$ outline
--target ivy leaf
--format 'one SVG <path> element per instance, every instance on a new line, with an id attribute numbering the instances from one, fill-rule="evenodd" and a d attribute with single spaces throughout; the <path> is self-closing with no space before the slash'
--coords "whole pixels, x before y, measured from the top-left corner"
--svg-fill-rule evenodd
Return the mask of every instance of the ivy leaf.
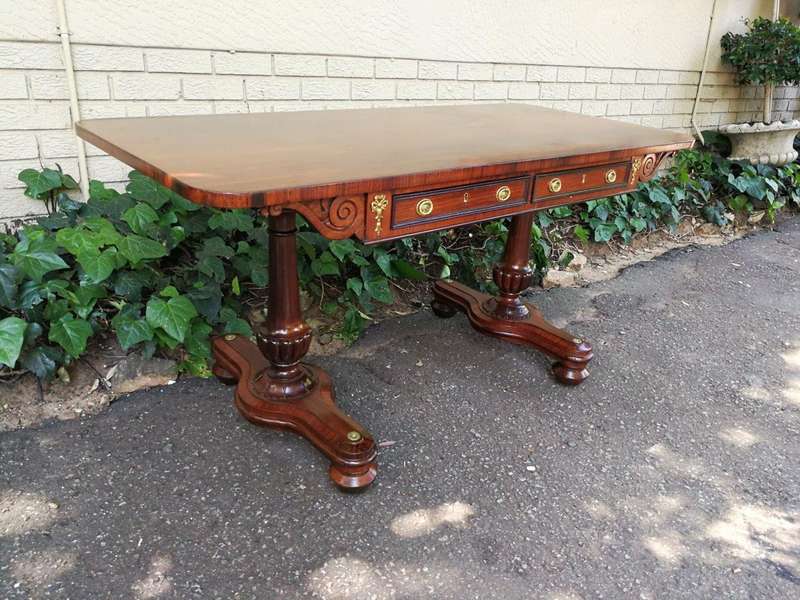
<path id="1" fill-rule="evenodd" d="M 99 249 L 99 244 L 95 238 L 84 231 L 74 228 L 67 227 L 57 231 L 55 237 L 58 244 L 71 254 L 75 256 L 85 253 L 91 252 L 95 252 Z"/>
<path id="2" fill-rule="evenodd" d="M 186 349 L 189 354 L 207 359 L 211 357 L 211 349 L 209 337 L 212 331 L 212 327 L 202 320 L 195 320 L 192 323 L 189 331 L 186 336 L 184 344 Z"/>
<path id="3" fill-rule="evenodd" d="M 72 314 L 67 314 L 62 317 L 56 322 L 51 324 L 48 339 L 57 343 L 71 356 L 75 359 L 85 351 L 88 338 L 92 335 L 92 328 L 88 321 L 81 319 L 76 319 Z"/>
<path id="4" fill-rule="evenodd" d="M 390 254 L 381 248 L 375 248 L 373 255 L 375 261 L 379 267 L 387 277 L 392 277 L 393 275 L 391 264 L 392 260 Z"/>
<path id="5" fill-rule="evenodd" d="M 91 200 L 108 200 L 120 194 L 117 191 L 111 188 L 106 188 L 104 184 L 97 180 L 90 180 L 89 187 L 89 195 Z"/>
<path id="6" fill-rule="evenodd" d="M 151 206 L 140 201 L 134 206 L 126 210 L 122 215 L 122 220 L 126 222 L 134 232 L 140 234 L 144 233 L 146 226 L 159 220 L 158 215 Z"/>
<path id="7" fill-rule="evenodd" d="M 147 321 L 142 319 L 120 314 L 112 320 L 112 325 L 114 329 L 121 347 L 126 351 L 137 344 L 145 341 L 149 341 L 153 339 L 153 331 L 150 325 Z"/>
<path id="8" fill-rule="evenodd" d="M 588 229 L 580 225 L 578 225 L 574 228 L 573 232 L 577 238 L 584 242 L 588 242 L 590 233 Z"/>
<path id="9" fill-rule="evenodd" d="M 158 210 L 171 199 L 171 191 L 162 186 L 155 181 L 136 171 L 134 171 L 129 174 L 130 181 L 126 187 L 127 192 L 137 201 L 145 202 L 155 209 Z"/>
<path id="10" fill-rule="evenodd" d="M 608 242 L 612 238 L 614 234 L 617 230 L 616 226 L 612 224 L 597 223 L 594 230 L 594 240 L 597 242 Z"/>
<path id="11" fill-rule="evenodd" d="M 221 237 L 215 236 L 210 238 L 205 239 L 202 249 L 198 253 L 198 257 L 209 256 L 213 256 L 229 258 L 235 255 L 234 249 L 227 245 Z"/>
<path id="12" fill-rule="evenodd" d="M 137 302 L 141 300 L 142 290 L 144 287 L 153 285 L 153 275 L 148 271 L 136 271 L 127 270 L 119 272 L 115 277 L 113 290 L 115 294 L 126 298 L 128 301 Z"/>
<path id="13" fill-rule="evenodd" d="M 108 278 L 115 270 L 117 258 L 117 249 L 112 247 L 99 252 L 97 250 L 77 255 L 77 261 L 82 268 L 87 281 L 94 284 L 100 283 Z"/>
<path id="14" fill-rule="evenodd" d="M 117 244 L 123 237 L 116 229 L 113 223 L 106 218 L 98 217 L 91 217 L 84 220 L 84 226 L 92 231 L 92 237 L 98 246 L 111 245 Z"/>
<path id="15" fill-rule="evenodd" d="M 124 212 L 135 205 L 136 201 L 128 194 L 118 194 L 115 192 L 110 196 L 106 195 L 97 197 L 91 196 L 87 204 L 89 208 L 93 209 L 96 213 L 115 220 L 119 220 Z"/>
<path id="16" fill-rule="evenodd" d="M 105 287 L 98 285 L 81 285 L 65 293 L 71 303 L 73 308 L 80 318 L 84 318 L 88 317 L 95 305 L 97 300 L 107 297 Z"/>
<path id="17" fill-rule="evenodd" d="M 64 269 L 69 267 L 60 256 L 54 252 L 46 250 L 30 250 L 19 252 L 16 250 L 11 255 L 13 261 L 16 267 L 36 283 L 41 282 L 43 276 L 52 271 Z"/>
<path id="18" fill-rule="evenodd" d="M 40 199 L 48 192 L 59 188 L 62 184 L 61 175 L 58 171 L 50 169 L 43 169 L 41 172 L 34 169 L 26 169 L 18 174 L 18 179 L 26 184 L 25 195 L 33 198 Z"/>
<path id="19" fill-rule="evenodd" d="M 317 258 L 312 261 L 311 266 L 312 270 L 317 277 L 321 277 L 327 275 L 339 275 L 339 264 L 338 262 L 331 252 L 325 251 Z"/>
<path id="20" fill-rule="evenodd" d="M 245 320 L 240 318 L 236 318 L 231 320 L 227 320 L 223 329 L 224 334 L 233 333 L 248 337 L 252 337 L 253 333 L 249 323 Z"/>
<path id="21" fill-rule="evenodd" d="M 23 345 L 27 323 L 23 320 L 17 317 L 11 316 L 0 320 L 0 363 L 12 368 L 16 363 Z"/>
<path id="22" fill-rule="evenodd" d="M 218 283 L 213 282 L 209 282 L 201 287 L 190 290 L 186 294 L 200 314 L 212 323 L 217 322 L 222 303 L 222 292 Z"/>
<path id="23" fill-rule="evenodd" d="M 389 280 L 381 273 L 373 268 L 366 267 L 361 269 L 361 274 L 364 287 L 367 292 L 373 299 L 386 304 L 390 304 L 395 300 L 389 287 Z"/>
<path id="24" fill-rule="evenodd" d="M 191 319 L 198 315 L 197 311 L 190 300 L 181 295 L 164 300 L 158 297 L 151 297 L 146 306 L 146 319 L 152 328 L 159 328 L 176 340 L 183 342 L 189 326 Z"/>
<path id="25" fill-rule="evenodd" d="M 204 256 L 197 264 L 197 269 L 202 273 L 210 277 L 220 283 L 224 281 L 226 276 L 224 264 L 221 259 L 215 256 Z"/>
<path id="26" fill-rule="evenodd" d="M 425 273 L 419 270 L 410 263 L 402 259 L 396 259 L 392 261 L 392 266 L 400 276 L 406 279 L 418 281 L 423 281 L 427 279 L 427 277 Z"/>
<path id="27" fill-rule="evenodd" d="M 223 211 L 215 212 L 208 221 L 208 224 L 211 229 L 222 229 L 225 231 L 234 231 L 236 230 L 247 233 L 253 231 L 254 225 L 254 221 L 253 216 L 249 213 L 241 211 L 235 211 L 227 210 Z"/>
<path id="28" fill-rule="evenodd" d="M 364 286 L 362 280 L 358 278 L 349 278 L 346 283 L 347 289 L 351 291 L 358 297 L 361 295 Z"/>
<path id="29" fill-rule="evenodd" d="M 53 376 L 59 364 L 63 359 L 63 353 L 59 348 L 48 346 L 38 346 L 25 352 L 20 356 L 19 361 L 21 366 L 31 372 L 38 378 L 42 380 L 48 379 Z"/>
<path id="30" fill-rule="evenodd" d="M 43 331 L 43 327 L 38 323 L 32 322 L 28 324 L 25 332 L 24 341 L 24 346 L 28 347 L 33 345 L 36 341 L 41 335 Z"/>
<path id="31" fill-rule="evenodd" d="M 329 247 L 330 252 L 343 262 L 347 256 L 354 254 L 356 251 L 356 247 L 354 243 L 351 239 L 345 239 L 341 240 L 330 240 Z"/>
<path id="32" fill-rule="evenodd" d="M 10 264 L 5 263 L 0 265 L 0 306 L 12 309 L 15 305 L 17 298 L 19 275 L 18 269 Z"/>
<path id="33" fill-rule="evenodd" d="M 163 257 L 167 254 L 166 249 L 159 243 L 153 240 L 137 235 L 130 235 L 125 237 L 119 242 L 117 246 L 121 254 L 130 261 L 134 265 L 141 261 Z"/>

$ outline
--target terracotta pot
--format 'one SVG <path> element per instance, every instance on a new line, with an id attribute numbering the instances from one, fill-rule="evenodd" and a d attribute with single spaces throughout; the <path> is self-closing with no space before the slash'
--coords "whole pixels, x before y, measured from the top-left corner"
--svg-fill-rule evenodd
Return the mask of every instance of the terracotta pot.
<path id="1" fill-rule="evenodd" d="M 729 137 L 732 145 L 731 160 L 746 160 L 755 165 L 760 164 L 768 164 L 779 166 L 792 162 L 798 158 L 798 152 L 793 149 L 793 140 L 800 130 L 800 121 L 794 120 L 789 122 L 776 121 L 769 124 L 759 122 L 752 124 L 733 124 L 720 127 L 719 131 Z"/>

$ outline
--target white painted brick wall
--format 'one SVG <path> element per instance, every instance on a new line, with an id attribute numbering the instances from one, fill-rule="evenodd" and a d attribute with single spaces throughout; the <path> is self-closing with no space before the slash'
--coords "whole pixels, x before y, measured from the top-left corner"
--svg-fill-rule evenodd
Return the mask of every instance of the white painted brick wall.
<path id="1" fill-rule="evenodd" d="M 220 74 L 265 75 L 271 74 L 271 56 L 259 53 L 241 52 L 216 52 L 211 54 L 215 73 Z"/>
<path id="2" fill-rule="evenodd" d="M 687 130 L 699 79 L 699 72 L 620 68 L 446 61 L 267 53 L 87 45 L 78 44 L 72 47 L 82 119 L 189 114 L 209 114 L 479 102 L 523 102 L 650 126 Z M 19 200 L 19 170 L 57 162 L 76 176 L 76 139 L 71 131 L 67 85 L 58 43 L 0 41 L 0 199 L 12 198 L 12 202 L 0 202 L 0 219 L 21 215 L 38 204 Z M 697 122 L 702 128 L 759 117 L 764 90 L 737 86 L 730 72 L 709 72 L 706 76 Z M 114 183 L 125 179 L 130 168 L 88 145 L 90 176 Z M 800 111 L 800 92 L 796 87 L 776 90 L 775 109 L 777 118 L 790 118 Z"/>
<path id="3" fill-rule="evenodd" d="M 205 51 L 197 50 L 153 49 L 147 49 L 144 53 L 147 70 L 151 72 L 182 73 L 211 73 L 211 54 Z"/>

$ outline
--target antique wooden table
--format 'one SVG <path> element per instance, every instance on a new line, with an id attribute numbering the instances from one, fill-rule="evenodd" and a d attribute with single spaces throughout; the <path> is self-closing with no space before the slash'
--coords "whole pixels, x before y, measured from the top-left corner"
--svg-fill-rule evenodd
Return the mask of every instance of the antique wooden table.
<path id="1" fill-rule="evenodd" d="M 336 408 L 331 380 L 321 368 L 301 362 L 309 347 L 312 332 L 301 315 L 296 267 L 295 212 L 302 214 L 323 236 L 334 240 L 354 236 L 369 244 L 504 217 L 512 217 L 504 258 L 492 271 L 500 294 L 493 298 L 448 280 L 435 282 L 432 311 L 444 318 L 463 310 L 477 331 L 536 348 L 556 358 L 552 372 L 562 383 L 577 384 L 585 379 L 593 351 L 589 343 L 547 323 L 536 308 L 518 299 L 530 283 L 529 250 L 533 211 L 627 192 L 652 176 L 665 157 L 694 143 L 688 135 L 525 105 L 481 105 L 95 120 L 78 123 L 79 136 L 194 202 L 221 208 L 256 208 L 269 218 L 269 281 L 267 318 L 254 343 L 245 337 L 228 335 L 214 339 L 215 374 L 225 381 L 236 382 L 235 404 L 244 417 L 257 424 L 292 430 L 308 439 L 331 460 L 330 477 L 341 488 L 358 489 L 369 485 L 376 476 L 376 447 L 373 439 L 359 424 Z"/>

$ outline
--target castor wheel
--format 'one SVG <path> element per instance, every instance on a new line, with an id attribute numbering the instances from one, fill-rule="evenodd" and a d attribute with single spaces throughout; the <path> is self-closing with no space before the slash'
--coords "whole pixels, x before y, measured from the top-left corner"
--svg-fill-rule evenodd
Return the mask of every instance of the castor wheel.
<path id="1" fill-rule="evenodd" d="M 341 490 L 347 492 L 363 492 L 374 480 L 377 473 L 377 466 L 375 462 L 371 462 L 357 467 L 350 467 L 333 463 L 330 466 L 329 475 L 334 484 Z"/>
<path id="2" fill-rule="evenodd" d="M 457 310 L 455 306 L 451 303 L 442 301 L 438 299 L 433 299 L 430 304 L 432 312 L 438 317 L 443 318 L 451 318 L 456 314 Z"/>

